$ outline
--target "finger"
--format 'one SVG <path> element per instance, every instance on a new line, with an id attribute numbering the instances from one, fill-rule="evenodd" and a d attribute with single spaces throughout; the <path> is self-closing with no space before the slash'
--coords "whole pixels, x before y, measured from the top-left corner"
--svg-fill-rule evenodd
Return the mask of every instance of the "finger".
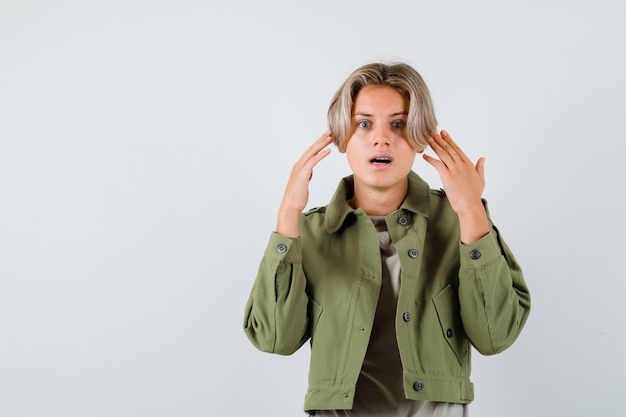
<path id="1" fill-rule="evenodd" d="M 437 149 L 443 153 L 447 153 L 451 154 L 454 149 L 452 145 L 439 133 L 435 131 L 433 131 L 430 136 L 429 141 L 434 150 Z"/>
<path id="2" fill-rule="evenodd" d="M 439 172 L 444 169 L 446 168 L 444 163 L 441 162 L 441 161 L 426 154 L 422 154 L 422 158 L 431 165 Z"/>
<path id="3" fill-rule="evenodd" d="M 312 168 L 323 159 L 329 155 L 331 151 L 331 149 L 330 148 L 326 148 L 316 154 L 311 158 L 309 160 L 310 163 L 312 163 L 311 168 Z"/>
<path id="4" fill-rule="evenodd" d="M 464 161 L 466 158 L 464 154 L 457 144 L 454 141 L 447 131 L 442 130 L 439 136 L 441 139 L 441 146 L 450 156 L 454 161 Z"/>
<path id="5" fill-rule="evenodd" d="M 312 147 L 316 148 L 320 148 L 320 149 L 326 146 L 332 139 L 332 135 L 330 130 L 329 130 L 324 133 L 324 134 L 320 136 L 320 138 L 315 141 Z"/>
<path id="6" fill-rule="evenodd" d="M 428 142 L 430 146 L 436 153 L 444 151 L 443 150 L 443 148 L 440 142 L 441 141 L 441 137 L 440 136 L 436 131 L 432 131 L 429 137 L 428 138 Z"/>
<path id="7" fill-rule="evenodd" d="M 312 179 L 313 175 L 313 169 L 319 162 L 330 154 L 331 150 L 330 148 L 327 148 L 319 152 L 309 159 L 307 160 L 303 167 L 304 168 L 309 171 L 309 176 L 308 180 L 310 181 Z"/>
<path id="8" fill-rule="evenodd" d="M 443 140 L 447 143 L 451 150 L 457 155 L 459 159 L 463 161 L 468 160 L 467 156 L 466 156 L 462 150 L 456 143 L 446 130 L 442 130 L 441 132 L 441 136 Z"/>
<path id="9" fill-rule="evenodd" d="M 327 157 L 331 152 L 331 148 L 325 148 L 310 157 L 302 162 L 302 169 L 309 172 L 309 182 L 313 175 L 313 170 L 316 165 L 323 159 Z"/>
<path id="10" fill-rule="evenodd" d="M 327 131 L 308 148 L 304 153 L 301 158 L 301 160 L 307 160 L 317 154 L 323 149 L 331 143 L 332 137 L 331 132 Z"/>
<path id="11" fill-rule="evenodd" d="M 432 131 L 429 140 L 429 144 L 431 148 L 445 165 L 450 168 L 456 163 L 457 156 L 452 147 L 443 139 L 439 133 Z"/>
<path id="12" fill-rule="evenodd" d="M 317 140 L 311 148 L 313 154 L 307 159 L 315 165 L 322 159 L 326 157 L 331 151 L 331 149 L 326 147 L 332 142 L 332 137 L 329 130 Z"/>
<path id="13" fill-rule="evenodd" d="M 482 157 L 477 161 L 476 166 L 476 170 L 480 178 L 484 181 L 485 176 L 484 175 L 484 169 L 486 158 Z"/>
<path id="14" fill-rule="evenodd" d="M 330 131 L 328 131 L 318 139 L 304 152 L 294 166 L 301 167 L 306 166 L 310 159 L 314 157 L 321 152 L 324 148 L 330 144 L 332 140 L 332 136 L 330 135 Z"/>

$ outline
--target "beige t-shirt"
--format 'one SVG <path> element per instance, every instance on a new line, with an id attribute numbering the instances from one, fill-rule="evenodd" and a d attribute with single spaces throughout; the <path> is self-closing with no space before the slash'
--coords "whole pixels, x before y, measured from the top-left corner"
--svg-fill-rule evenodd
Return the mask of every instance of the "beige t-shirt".
<path id="1" fill-rule="evenodd" d="M 383 271 L 382 287 L 378 301 L 371 337 L 358 381 L 352 410 L 330 410 L 316 411 L 314 416 L 333 417 L 344 416 L 361 417 L 468 417 L 468 406 L 461 404 L 410 400 L 405 398 L 402 382 L 402 366 L 397 344 L 395 329 L 396 306 L 400 287 L 400 264 L 398 255 L 388 232 L 384 216 L 370 216 L 378 233 Z"/>

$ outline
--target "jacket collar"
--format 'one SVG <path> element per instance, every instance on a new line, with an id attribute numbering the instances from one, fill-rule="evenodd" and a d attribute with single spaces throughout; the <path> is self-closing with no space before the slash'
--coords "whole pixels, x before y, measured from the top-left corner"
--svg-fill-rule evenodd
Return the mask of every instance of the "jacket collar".
<path id="1" fill-rule="evenodd" d="M 329 233 L 334 233 L 343 225 L 347 217 L 351 213 L 355 214 L 362 209 L 353 209 L 348 202 L 354 194 L 354 181 L 353 174 L 342 179 L 334 195 L 326 209 L 325 227 Z M 401 210 L 405 210 L 428 217 L 430 205 L 430 188 L 428 184 L 415 173 L 411 171 L 408 176 L 408 190 L 407 195 L 400 207 Z"/>

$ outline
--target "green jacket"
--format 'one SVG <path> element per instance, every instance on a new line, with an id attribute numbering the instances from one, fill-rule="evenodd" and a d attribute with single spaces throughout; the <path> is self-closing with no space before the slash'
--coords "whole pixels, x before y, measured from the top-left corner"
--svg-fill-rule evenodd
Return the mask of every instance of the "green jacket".
<path id="1" fill-rule="evenodd" d="M 496 354 L 510 346 L 520 333 L 529 314 L 530 296 L 519 266 L 495 226 L 480 240 L 468 245 L 460 244 L 458 217 L 451 208 L 443 191 L 433 190 L 414 173 L 410 172 L 408 194 L 400 209 L 386 217 L 389 232 L 399 254 L 401 266 L 401 286 L 397 302 L 396 335 L 403 368 L 405 396 L 410 399 L 465 403 L 473 401 L 473 385 L 470 381 L 470 344 L 484 355 Z M 352 409 L 356 383 L 367 349 L 381 285 L 382 267 L 377 233 L 371 220 L 361 209 L 353 210 L 347 202 L 353 193 L 353 178 L 343 178 L 329 206 L 309 210 L 300 217 L 300 238 L 287 238 L 273 233 L 261 262 L 245 311 L 244 329 L 251 342 L 261 351 L 289 355 L 310 339 L 311 353 L 308 390 L 304 410 Z"/>

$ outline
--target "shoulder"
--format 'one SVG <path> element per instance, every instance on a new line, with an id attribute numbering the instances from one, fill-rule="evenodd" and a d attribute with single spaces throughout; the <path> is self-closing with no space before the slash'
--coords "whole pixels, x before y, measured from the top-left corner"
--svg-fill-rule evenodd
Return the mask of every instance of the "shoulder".
<path id="1" fill-rule="evenodd" d="M 441 189 L 430 189 L 431 205 L 436 206 L 445 206 L 451 209 L 447 195 L 444 189 L 440 188 Z M 484 207 L 487 209 L 487 201 L 485 198 L 481 198 L 481 201 Z"/>
<path id="2" fill-rule="evenodd" d="M 444 189 L 440 187 L 440 189 L 429 189 L 430 199 L 430 203 L 431 209 L 439 210 L 446 209 L 451 209 L 448 198 Z"/>
<path id="3" fill-rule="evenodd" d="M 320 207 L 315 207 L 308 210 L 302 213 L 302 216 L 307 217 L 316 214 L 324 215 L 326 211 L 327 207 L 328 206 L 318 206 Z"/>
<path id="4" fill-rule="evenodd" d="M 312 208 L 302 213 L 300 217 L 300 232 L 302 237 L 308 237 L 315 236 L 323 232 L 326 228 L 325 226 L 326 222 L 327 206 L 321 206 Z"/>
<path id="5" fill-rule="evenodd" d="M 457 227 L 458 223 L 458 217 L 454 211 L 453 211 L 447 196 L 445 190 L 441 189 L 429 189 L 430 201 L 428 213 L 428 223 L 438 229 L 442 228 L 446 229 L 449 227 Z"/>

